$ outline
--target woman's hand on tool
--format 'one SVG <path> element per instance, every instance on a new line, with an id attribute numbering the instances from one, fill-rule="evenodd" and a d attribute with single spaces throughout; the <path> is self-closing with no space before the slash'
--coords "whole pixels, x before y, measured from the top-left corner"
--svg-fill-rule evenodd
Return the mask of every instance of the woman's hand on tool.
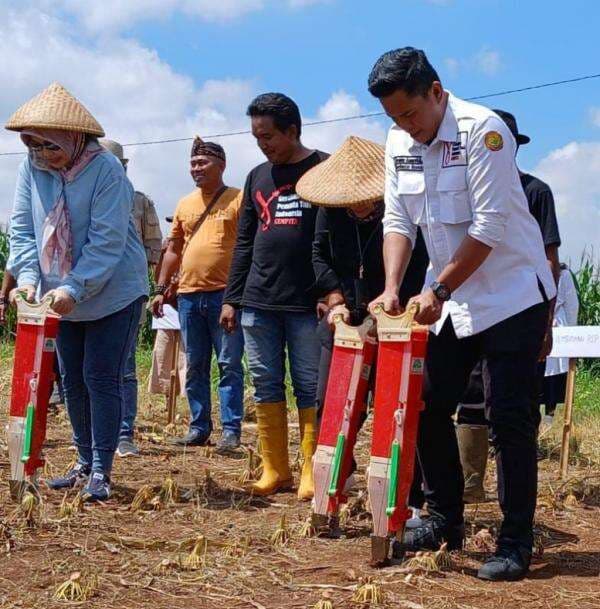
<path id="1" fill-rule="evenodd" d="M 64 289 L 59 288 L 49 291 L 46 296 L 51 295 L 53 299 L 51 307 L 54 312 L 61 316 L 66 315 L 72 312 L 76 304 L 75 299 Z"/>
<path id="2" fill-rule="evenodd" d="M 36 293 L 36 286 L 29 284 L 25 284 L 21 286 L 13 289 L 9 294 L 9 300 L 10 304 L 15 304 L 15 301 L 17 294 L 22 294 L 27 302 L 34 302 Z"/>
<path id="3" fill-rule="evenodd" d="M 386 313 L 394 314 L 398 314 L 402 312 L 400 305 L 398 294 L 394 291 L 386 290 L 379 296 L 369 303 L 368 307 L 370 312 L 373 313 L 376 306 L 381 305 Z"/>
<path id="4" fill-rule="evenodd" d="M 347 307 L 343 304 L 338 304 L 329 311 L 327 321 L 330 326 L 333 330 L 335 326 L 334 320 L 337 315 L 341 315 L 342 319 L 346 324 L 350 324 L 350 312 Z"/>
<path id="5" fill-rule="evenodd" d="M 407 305 L 407 309 L 415 302 L 418 306 L 418 312 L 415 316 L 415 321 L 424 325 L 430 325 L 435 323 L 441 318 L 442 310 L 442 304 L 435 295 L 432 290 L 428 288 L 422 293 L 411 298 Z"/>
<path id="6" fill-rule="evenodd" d="M 232 305 L 228 304 L 223 304 L 220 317 L 219 322 L 222 327 L 227 333 L 231 333 L 235 331 L 237 325 L 237 321 L 236 310 Z"/>

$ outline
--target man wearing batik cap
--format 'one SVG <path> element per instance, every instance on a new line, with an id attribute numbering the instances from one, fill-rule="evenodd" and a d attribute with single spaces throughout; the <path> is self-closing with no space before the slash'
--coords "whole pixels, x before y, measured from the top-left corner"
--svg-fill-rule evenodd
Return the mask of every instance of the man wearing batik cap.
<path id="1" fill-rule="evenodd" d="M 152 306 L 154 315 L 161 316 L 165 293 L 175 273 L 179 273 L 177 300 L 181 330 L 187 361 L 186 390 L 191 412 L 190 428 L 186 435 L 173 441 L 176 445 L 206 445 L 212 431 L 210 369 L 213 349 L 216 355 L 219 368 L 219 399 L 223 433 L 216 449 L 223 452 L 239 447 L 243 412 L 243 372 L 241 362 L 243 350 L 243 337 L 239 327 L 231 333 L 224 332 L 219 323 L 222 302 L 237 234 L 237 227 L 241 198 L 239 189 L 225 186 L 222 176 L 226 166 L 225 150 L 218 144 L 204 141 L 197 137 L 192 144 L 190 171 L 197 188 L 179 201 L 173 219 L 169 245 L 165 253 Z"/>
<path id="2" fill-rule="evenodd" d="M 134 426 L 137 413 L 137 401 L 138 387 L 135 356 L 137 347 L 137 335 L 134 341 L 126 364 L 123 387 L 123 419 L 121 425 L 119 442 L 116 454 L 120 457 L 129 457 L 139 455 L 139 450 L 134 443 Z M 139 191 L 134 191 L 132 214 L 136 231 L 144 247 L 149 268 L 156 265 L 160 256 L 162 237 L 159 221 L 154 204 L 148 196 Z M 124 158 L 123 147 L 120 143 L 109 139 L 101 139 L 100 144 L 119 159 L 126 171 L 129 159 Z M 144 323 L 145 313 L 140 320 L 140 326 Z"/>

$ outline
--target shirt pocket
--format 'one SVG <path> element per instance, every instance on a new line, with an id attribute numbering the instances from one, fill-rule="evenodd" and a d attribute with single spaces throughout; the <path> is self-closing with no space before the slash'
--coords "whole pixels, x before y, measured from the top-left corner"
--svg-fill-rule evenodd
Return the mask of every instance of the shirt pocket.
<path id="1" fill-rule="evenodd" d="M 440 218 L 441 222 L 449 224 L 458 224 L 472 221 L 473 216 L 467 184 L 465 167 L 457 167 L 440 171 L 437 183 L 437 190 L 440 201 Z"/>
<path id="2" fill-rule="evenodd" d="M 424 224 L 425 194 L 425 181 L 423 172 L 402 172 L 397 175 L 396 195 L 402 198 L 411 221 L 415 224 Z"/>

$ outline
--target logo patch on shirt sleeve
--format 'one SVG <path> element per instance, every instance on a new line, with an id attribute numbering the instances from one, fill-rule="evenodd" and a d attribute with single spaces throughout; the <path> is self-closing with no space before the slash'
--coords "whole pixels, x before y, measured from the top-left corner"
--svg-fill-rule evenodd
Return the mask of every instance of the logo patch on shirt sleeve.
<path id="1" fill-rule="evenodd" d="M 421 156 L 395 156 L 394 158 L 395 168 L 397 172 L 405 171 L 412 172 L 423 172 L 423 164 Z"/>
<path id="2" fill-rule="evenodd" d="M 468 132 L 458 132 L 456 141 L 452 142 L 444 142 L 444 146 L 442 158 L 442 168 L 445 168 L 459 166 L 465 166 L 468 164 L 467 151 Z"/>
<path id="3" fill-rule="evenodd" d="M 503 139 L 500 133 L 496 131 L 490 131 L 486 133 L 484 140 L 486 147 L 491 151 L 497 152 L 503 148 Z"/>

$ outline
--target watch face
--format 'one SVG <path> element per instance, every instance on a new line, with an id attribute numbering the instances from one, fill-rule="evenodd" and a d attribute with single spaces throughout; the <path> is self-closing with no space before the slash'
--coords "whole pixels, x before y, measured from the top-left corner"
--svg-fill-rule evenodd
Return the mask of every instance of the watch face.
<path id="1" fill-rule="evenodd" d="M 436 283 L 433 287 L 433 291 L 437 298 L 441 301 L 445 301 L 449 300 L 450 296 L 450 290 L 444 284 L 440 283 Z"/>

